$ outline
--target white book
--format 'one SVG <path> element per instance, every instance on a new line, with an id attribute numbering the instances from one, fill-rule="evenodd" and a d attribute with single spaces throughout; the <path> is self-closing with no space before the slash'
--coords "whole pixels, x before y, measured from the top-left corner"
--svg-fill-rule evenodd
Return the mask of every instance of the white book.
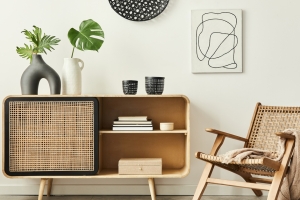
<path id="1" fill-rule="evenodd" d="M 117 132 L 117 130 L 136 131 L 149 130 L 149 131 L 153 130 L 153 126 L 146 126 L 140 127 L 142 126 L 135 126 L 137 127 L 129 126 L 131 127 L 127 126 L 117 127 L 113 126 L 112 129 L 112 130 L 116 130 Z"/>
<path id="2" fill-rule="evenodd" d="M 119 116 L 118 119 L 120 121 L 147 121 L 147 116 Z"/>
<path id="3" fill-rule="evenodd" d="M 152 124 L 114 124 L 113 127 L 152 127 Z"/>
<path id="4" fill-rule="evenodd" d="M 128 124 L 141 125 L 146 124 L 150 124 L 151 125 L 152 124 L 152 120 L 150 119 L 147 120 L 149 121 L 120 121 L 116 120 L 112 123 L 115 125 L 116 124 L 120 125 L 118 124 L 125 124 L 123 125 Z"/>

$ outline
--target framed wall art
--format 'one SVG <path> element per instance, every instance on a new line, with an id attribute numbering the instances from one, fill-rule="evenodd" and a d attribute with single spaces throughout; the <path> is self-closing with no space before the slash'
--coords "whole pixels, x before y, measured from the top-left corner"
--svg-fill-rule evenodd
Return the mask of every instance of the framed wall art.
<path id="1" fill-rule="evenodd" d="M 192 49 L 192 73 L 228 73 L 241 72 L 243 71 L 242 52 L 242 10 L 192 10 L 191 17 L 191 23 L 192 29 L 191 33 Z"/>

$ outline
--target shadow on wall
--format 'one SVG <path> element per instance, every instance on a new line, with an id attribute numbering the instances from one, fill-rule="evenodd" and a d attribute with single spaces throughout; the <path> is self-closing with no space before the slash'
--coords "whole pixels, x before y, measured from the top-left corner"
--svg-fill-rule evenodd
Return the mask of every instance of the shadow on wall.
<path id="1" fill-rule="evenodd" d="M 217 135 L 212 133 L 209 133 L 204 130 L 207 128 L 211 128 L 221 130 L 230 133 L 230 130 L 223 130 L 220 127 L 222 118 L 213 117 L 210 113 L 199 107 L 191 101 L 190 116 L 191 122 L 190 120 L 191 128 L 191 168 L 190 175 L 195 176 L 200 178 L 204 168 L 206 162 L 195 158 L 195 152 L 209 153 L 214 143 L 215 139 Z M 245 143 L 228 138 L 224 140 L 223 146 L 219 149 L 218 155 L 226 152 L 230 150 L 235 149 L 242 148 Z M 232 177 L 232 174 L 227 171 L 225 172 L 222 168 L 217 168 L 213 172 L 212 176 L 219 177 L 226 177 L 224 178 Z M 233 179 L 238 180 L 242 180 L 235 174 Z M 234 122 L 233 124 L 228 125 L 231 126 L 235 126 Z M 246 135 L 241 135 L 241 137 L 246 137 Z M 229 113 L 227 117 L 230 117 Z M 237 134 L 236 132 L 232 134 Z"/>
<path id="2" fill-rule="evenodd" d="M 215 125 L 218 124 L 209 113 L 206 112 L 191 101 L 190 108 L 190 117 L 191 131 L 190 143 L 191 147 L 190 151 L 191 157 L 191 171 L 190 175 L 194 175 L 196 174 L 200 177 L 205 164 L 206 163 L 195 158 L 195 152 L 210 152 L 210 151 L 215 139 L 215 136 L 206 132 L 205 129 L 210 127 L 209 126 L 213 124 Z"/>

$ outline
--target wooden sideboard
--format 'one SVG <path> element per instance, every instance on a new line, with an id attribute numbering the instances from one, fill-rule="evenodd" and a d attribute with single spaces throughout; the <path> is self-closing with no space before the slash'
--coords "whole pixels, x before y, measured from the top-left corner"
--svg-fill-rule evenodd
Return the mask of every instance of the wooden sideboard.
<path id="1" fill-rule="evenodd" d="M 4 99 L 3 104 L 3 172 L 6 177 L 13 178 L 24 178 L 41 179 L 38 200 L 42 199 L 44 188 L 48 181 L 47 195 L 51 195 L 52 179 L 93 178 L 147 178 L 149 183 L 151 198 L 155 200 L 155 189 L 154 178 L 181 178 L 188 175 L 190 168 L 190 103 L 188 98 L 183 95 L 83 95 L 76 96 L 58 95 L 43 96 L 41 95 L 24 95 L 20 96 L 9 96 Z M 25 97 L 32 97 L 43 100 L 45 97 L 51 101 L 51 98 L 66 100 L 69 98 L 83 98 L 90 97 L 98 99 L 98 116 L 94 119 L 98 119 L 98 139 L 98 148 L 96 154 L 99 157 L 97 165 L 98 169 L 94 175 L 64 175 L 63 172 L 58 175 L 20 175 L 12 176 L 7 174 L 4 169 L 7 165 L 6 142 L 8 138 L 5 137 L 5 130 L 9 132 L 9 120 L 5 112 L 5 102 L 11 98 L 22 98 Z M 122 158 L 162 158 L 162 175 L 118 175 L 118 161 Z M 152 120 L 154 131 L 112 131 L 112 127 L 113 121 L 119 116 L 147 116 Z M 159 126 L 160 122 L 174 122 L 174 130 L 170 131 L 163 131 L 159 130 Z M 22 137 L 26 137 L 26 132 Z"/>

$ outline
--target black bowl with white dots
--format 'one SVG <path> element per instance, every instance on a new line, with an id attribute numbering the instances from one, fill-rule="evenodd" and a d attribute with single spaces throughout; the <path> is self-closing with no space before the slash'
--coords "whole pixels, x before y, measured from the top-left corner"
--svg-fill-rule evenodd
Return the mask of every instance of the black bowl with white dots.
<path id="1" fill-rule="evenodd" d="M 109 0 L 109 2 L 113 10 L 121 16 L 129 20 L 136 21 L 145 21 L 150 20 L 156 17 L 164 11 L 168 4 L 169 0 Z"/>

